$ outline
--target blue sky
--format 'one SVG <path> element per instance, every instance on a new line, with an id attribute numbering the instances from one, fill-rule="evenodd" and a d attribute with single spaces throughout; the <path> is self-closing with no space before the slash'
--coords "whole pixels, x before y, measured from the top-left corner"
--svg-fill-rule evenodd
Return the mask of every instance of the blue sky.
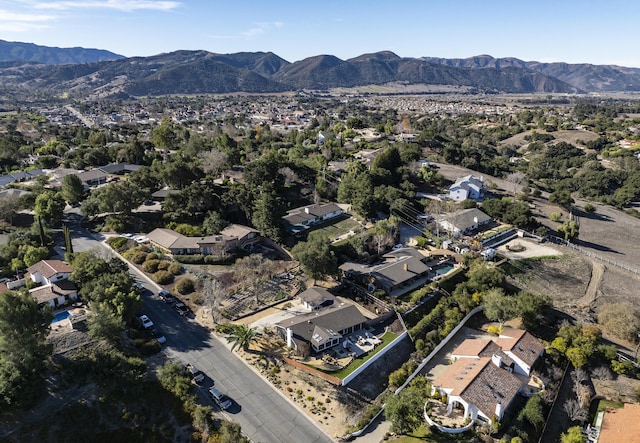
<path id="1" fill-rule="evenodd" d="M 321 54 L 331 54 L 345 60 L 365 53 L 390 50 L 402 57 L 433 57 L 461 58 L 484 54 L 500 57 L 514 57 L 529 61 L 605 64 L 640 67 L 640 52 L 636 46 L 640 39 L 640 3 L 636 0 L 583 1 L 566 0 L 523 2 L 516 0 L 398 0 L 394 1 L 362 0 L 322 1 L 254 0 L 0 0 L 0 39 L 33 43 L 45 46 L 99 48 L 127 56 L 147 56 L 182 49 L 191 50 L 202 49 L 217 53 L 233 53 L 243 51 L 271 51 L 291 62 Z"/>

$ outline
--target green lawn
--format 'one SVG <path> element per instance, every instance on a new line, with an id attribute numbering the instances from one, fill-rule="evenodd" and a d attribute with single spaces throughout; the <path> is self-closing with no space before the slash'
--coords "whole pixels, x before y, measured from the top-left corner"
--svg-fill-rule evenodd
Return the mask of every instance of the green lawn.
<path id="1" fill-rule="evenodd" d="M 448 443 L 466 443 L 470 441 L 474 435 L 473 432 L 467 432 L 460 434 L 448 434 L 440 432 L 436 429 L 432 429 L 425 424 L 422 424 L 419 428 L 407 435 L 404 435 L 388 439 L 387 442 L 398 443 L 421 443 L 425 442 Z"/>
<path id="2" fill-rule="evenodd" d="M 392 332 L 388 331 L 381 337 L 382 342 L 376 348 L 366 355 L 355 359 L 349 365 L 342 369 L 338 371 L 334 372 L 326 372 L 336 377 L 343 379 L 349 375 L 371 358 L 383 349 L 398 336 Z"/>
<path id="3" fill-rule="evenodd" d="M 597 419 L 598 413 L 605 410 L 607 408 L 622 408 L 624 407 L 623 403 L 619 402 L 612 401 L 604 399 L 602 399 L 597 402 L 597 406 L 594 411 L 592 406 L 591 410 L 593 415 L 592 417 L 591 424 L 594 425 Z"/>
<path id="4" fill-rule="evenodd" d="M 350 230 L 351 231 L 357 232 L 361 227 L 360 223 L 355 220 L 351 218 L 346 218 L 336 223 L 319 228 L 315 229 L 308 234 L 309 238 L 318 236 L 327 238 L 333 240 L 341 235 L 347 234 Z"/>

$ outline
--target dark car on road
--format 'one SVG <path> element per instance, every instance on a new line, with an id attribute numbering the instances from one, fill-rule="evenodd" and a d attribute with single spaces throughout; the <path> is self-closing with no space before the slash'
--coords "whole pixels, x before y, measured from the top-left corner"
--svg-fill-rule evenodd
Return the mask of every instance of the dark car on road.
<path id="1" fill-rule="evenodd" d="M 164 289 L 162 289 L 158 294 L 161 300 L 166 303 L 170 304 L 175 302 L 176 300 L 174 296 L 168 291 Z"/>
<path id="2" fill-rule="evenodd" d="M 176 301 L 173 305 L 175 309 L 180 315 L 185 316 L 189 314 L 190 313 L 190 309 L 183 303 L 179 301 Z"/>
<path id="3" fill-rule="evenodd" d="M 189 363 L 186 366 L 187 371 L 189 372 L 192 378 L 192 381 L 197 384 L 201 384 L 205 379 L 205 377 L 204 373 L 196 368 L 196 367 Z"/>

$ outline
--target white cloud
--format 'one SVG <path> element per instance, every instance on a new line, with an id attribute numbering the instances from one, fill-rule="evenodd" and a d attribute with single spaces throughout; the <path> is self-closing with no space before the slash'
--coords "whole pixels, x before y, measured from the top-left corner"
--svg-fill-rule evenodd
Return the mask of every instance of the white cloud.
<path id="1" fill-rule="evenodd" d="M 268 23 L 256 23 L 256 26 L 242 33 L 245 39 L 249 40 L 261 35 L 270 30 L 280 28 L 285 24 L 281 22 L 270 22 Z"/>
<path id="2" fill-rule="evenodd" d="M 39 1 L 32 3 L 32 7 L 38 9 L 61 10 L 84 9 L 107 9 L 131 12 L 131 11 L 146 10 L 169 11 L 178 8 L 182 3 L 174 1 L 138 0 L 88 0 L 82 1 L 70 0 L 68 1 Z"/>
<path id="3" fill-rule="evenodd" d="M 40 25 L 32 23 L 20 22 L 11 22 L 1 23 L 0 21 L 0 32 L 17 33 L 22 33 L 40 30 L 50 28 L 46 25 Z"/>
<path id="4" fill-rule="evenodd" d="M 48 27 L 45 23 L 55 20 L 56 16 L 41 14 L 34 14 L 14 12 L 0 9 L 0 31 L 16 33 L 20 33 L 44 29 Z"/>

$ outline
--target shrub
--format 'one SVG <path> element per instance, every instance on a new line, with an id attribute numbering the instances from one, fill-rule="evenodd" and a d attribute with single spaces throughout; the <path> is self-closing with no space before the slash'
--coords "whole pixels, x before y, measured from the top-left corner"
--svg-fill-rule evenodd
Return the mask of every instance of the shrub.
<path id="1" fill-rule="evenodd" d="M 149 252 L 146 257 L 146 260 L 156 260 L 160 259 L 160 255 L 155 252 Z"/>
<path id="2" fill-rule="evenodd" d="M 204 262 L 204 256 L 201 254 L 197 254 L 193 255 L 178 255 L 174 256 L 174 258 L 177 262 L 185 264 L 203 264 Z"/>
<path id="3" fill-rule="evenodd" d="M 595 212 L 596 209 L 595 206 L 589 203 L 584 206 L 584 210 L 585 212 L 590 214 Z"/>
<path id="4" fill-rule="evenodd" d="M 155 282 L 161 285 L 164 285 L 172 283 L 174 279 L 174 275 L 167 271 L 163 270 L 154 273 L 152 277 Z"/>
<path id="5" fill-rule="evenodd" d="M 550 220 L 554 222 L 557 222 L 561 220 L 562 216 L 562 214 L 557 212 L 552 212 L 549 216 Z"/>
<path id="6" fill-rule="evenodd" d="M 194 289 L 194 282 L 190 278 L 184 277 L 178 280 L 175 285 L 175 290 L 181 294 L 184 295 L 191 293 Z"/>
<path id="7" fill-rule="evenodd" d="M 167 260 L 162 260 L 158 265 L 158 270 L 168 270 L 169 266 L 170 266 L 170 262 L 166 261 Z"/>
<path id="8" fill-rule="evenodd" d="M 167 270 L 173 274 L 175 275 L 179 275 L 183 273 L 184 270 L 182 265 L 178 263 L 171 263 L 168 268 Z"/>
<path id="9" fill-rule="evenodd" d="M 126 229 L 126 221 L 123 217 L 115 216 L 106 216 L 104 227 L 109 230 L 117 232 L 124 232 Z"/>
<path id="10" fill-rule="evenodd" d="M 137 251 L 132 254 L 131 259 L 135 264 L 139 264 L 139 265 L 145 262 L 146 260 L 147 253 L 143 251 Z"/>
<path id="11" fill-rule="evenodd" d="M 150 273 L 155 273 L 158 269 L 159 263 L 160 265 L 160 260 L 154 259 L 152 260 L 146 260 L 142 265 L 143 272 L 144 271 Z"/>
<path id="12" fill-rule="evenodd" d="M 108 244 L 115 250 L 119 252 L 123 252 L 129 248 L 129 239 L 122 237 L 112 237 L 107 240 Z"/>

